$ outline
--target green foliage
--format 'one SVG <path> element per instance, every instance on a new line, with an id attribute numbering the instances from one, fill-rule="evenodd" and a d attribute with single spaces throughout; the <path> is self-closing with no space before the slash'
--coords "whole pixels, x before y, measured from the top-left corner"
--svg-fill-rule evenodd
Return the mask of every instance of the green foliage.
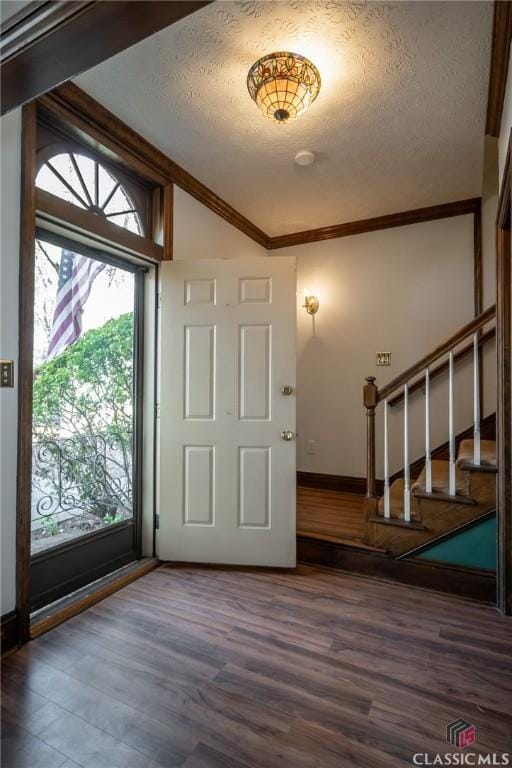
<path id="1" fill-rule="evenodd" d="M 118 514 L 114 514 L 108 513 L 103 517 L 103 522 L 107 524 L 112 524 L 120 522 L 124 519 L 122 515 Z"/>
<path id="2" fill-rule="evenodd" d="M 94 513 L 109 522 L 117 521 L 120 508 L 131 509 L 132 404 L 133 392 L 133 313 L 127 313 L 83 334 L 81 338 L 56 357 L 43 363 L 35 373 L 33 396 L 34 443 L 44 446 L 45 460 L 36 465 L 36 471 L 45 487 L 49 486 L 65 507 Z"/>
<path id="3" fill-rule="evenodd" d="M 34 439 L 99 433 L 116 437 L 131 431 L 132 422 L 133 356 L 133 313 L 128 313 L 105 323 L 102 327 L 89 330 L 77 341 L 55 358 L 42 364 L 35 374 L 33 398 Z"/>
<path id="4" fill-rule="evenodd" d="M 54 516 L 51 515 L 47 517 L 43 517 L 42 521 L 42 525 L 43 529 L 48 536 L 52 536 L 58 534 L 59 530 L 58 522 Z"/>

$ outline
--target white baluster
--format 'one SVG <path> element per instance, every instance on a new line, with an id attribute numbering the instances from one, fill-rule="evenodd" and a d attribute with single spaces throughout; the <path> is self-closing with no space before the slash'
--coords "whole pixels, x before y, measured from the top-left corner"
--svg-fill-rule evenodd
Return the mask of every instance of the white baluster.
<path id="1" fill-rule="evenodd" d="M 454 423 L 454 355 L 452 350 L 449 354 L 449 493 L 452 497 L 456 495 L 456 467 Z"/>
<path id="2" fill-rule="evenodd" d="M 384 518 L 390 518 L 391 509 L 390 500 L 389 473 L 389 454 L 388 431 L 388 402 L 386 398 L 384 401 Z"/>
<path id="3" fill-rule="evenodd" d="M 479 380 L 479 344 L 478 333 L 475 333 L 474 338 L 473 373 L 473 401 L 474 423 L 474 438 L 473 463 L 480 466 L 481 460 L 480 429 L 480 411 Z"/>
<path id="4" fill-rule="evenodd" d="M 429 368 L 426 368 L 425 373 L 425 454 L 426 458 L 425 465 L 425 474 L 426 478 L 425 483 L 425 492 L 432 493 L 432 470 L 431 457 L 430 434 L 430 375 Z"/>
<path id="5" fill-rule="evenodd" d="M 410 522 L 411 518 L 410 501 L 410 479 L 409 456 L 408 414 L 408 386 L 407 382 L 404 386 L 404 507 L 403 518 L 405 522 Z"/>

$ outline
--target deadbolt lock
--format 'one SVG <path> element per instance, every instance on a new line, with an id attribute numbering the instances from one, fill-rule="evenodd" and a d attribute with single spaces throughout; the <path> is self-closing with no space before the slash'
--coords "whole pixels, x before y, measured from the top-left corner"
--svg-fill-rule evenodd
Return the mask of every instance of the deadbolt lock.
<path id="1" fill-rule="evenodd" d="M 294 393 L 294 388 L 290 385 L 285 385 L 281 387 L 281 392 L 284 396 L 288 396 Z"/>

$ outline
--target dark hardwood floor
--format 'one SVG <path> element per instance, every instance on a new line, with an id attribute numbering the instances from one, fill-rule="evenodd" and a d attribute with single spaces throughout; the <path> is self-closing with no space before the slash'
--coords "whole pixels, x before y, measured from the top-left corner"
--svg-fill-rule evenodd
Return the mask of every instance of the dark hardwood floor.
<path id="1" fill-rule="evenodd" d="M 362 545 L 365 527 L 364 496 L 358 494 L 298 486 L 297 491 L 297 534 L 345 544 Z"/>
<path id="2" fill-rule="evenodd" d="M 445 739 L 447 724 L 461 717 L 476 725 L 475 753 L 504 752 L 512 748 L 512 622 L 491 608 L 416 589 L 307 566 L 288 572 L 182 567 L 160 567 L 11 655 L 3 663 L 3 768 L 161 768 L 178 765 L 187 768 L 340 768 L 394 768 L 411 765 L 414 752 L 452 752 Z"/>

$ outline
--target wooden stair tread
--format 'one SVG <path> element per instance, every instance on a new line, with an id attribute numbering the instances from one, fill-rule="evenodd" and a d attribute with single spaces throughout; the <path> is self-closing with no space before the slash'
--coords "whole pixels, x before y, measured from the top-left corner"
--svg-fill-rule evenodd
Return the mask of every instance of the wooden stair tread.
<path id="1" fill-rule="evenodd" d="M 419 477 L 412 485 L 412 494 L 416 496 L 436 498 L 441 498 L 446 501 L 445 496 L 451 499 L 456 497 L 449 497 L 449 462 L 440 460 L 433 460 L 431 463 L 432 479 L 432 489 L 433 493 L 426 493 L 426 465 L 423 469 Z M 469 498 L 466 492 L 467 486 L 466 480 L 462 471 L 456 467 L 456 495 L 466 499 Z"/>
<path id="2" fill-rule="evenodd" d="M 497 465 L 497 449 L 496 442 L 491 440 L 480 440 L 480 446 L 481 462 L 479 466 L 473 464 L 474 452 L 474 441 L 471 439 L 466 439 L 461 442 L 459 449 L 457 460 L 457 465 L 462 469 L 466 469 L 477 470 L 481 467 L 490 467 L 495 469 Z"/>
<path id="3" fill-rule="evenodd" d="M 368 518 L 368 522 L 401 527 L 411 529 L 425 531 L 425 527 L 419 520 L 411 520 L 409 523 L 402 519 L 395 517 L 386 518 L 383 514 L 378 514 Z"/>
<path id="4" fill-rule="evenodd" d="M 459 468 L 463 471 L 472 472 L 479 472 L 491 474 L 497 474 L 497 466 L 494 466 L 486 464 L 475 465 L 473 462 L 468 462 L 464 461 L 459 464 Z"/>
<path id="5" fill-rule="evenodd" d="M 387 522 L 397 519 L 402 521 L 404 506 L 404 481 L 402 477 L 393 482 L 390 488 L 391 517 Z M 421 511 L 418 504 L 411 494 L 411 521 L 421 522 Z M 381 497 L 378 502 L 377 517 L 384 517 L 384 497 Z"/>

